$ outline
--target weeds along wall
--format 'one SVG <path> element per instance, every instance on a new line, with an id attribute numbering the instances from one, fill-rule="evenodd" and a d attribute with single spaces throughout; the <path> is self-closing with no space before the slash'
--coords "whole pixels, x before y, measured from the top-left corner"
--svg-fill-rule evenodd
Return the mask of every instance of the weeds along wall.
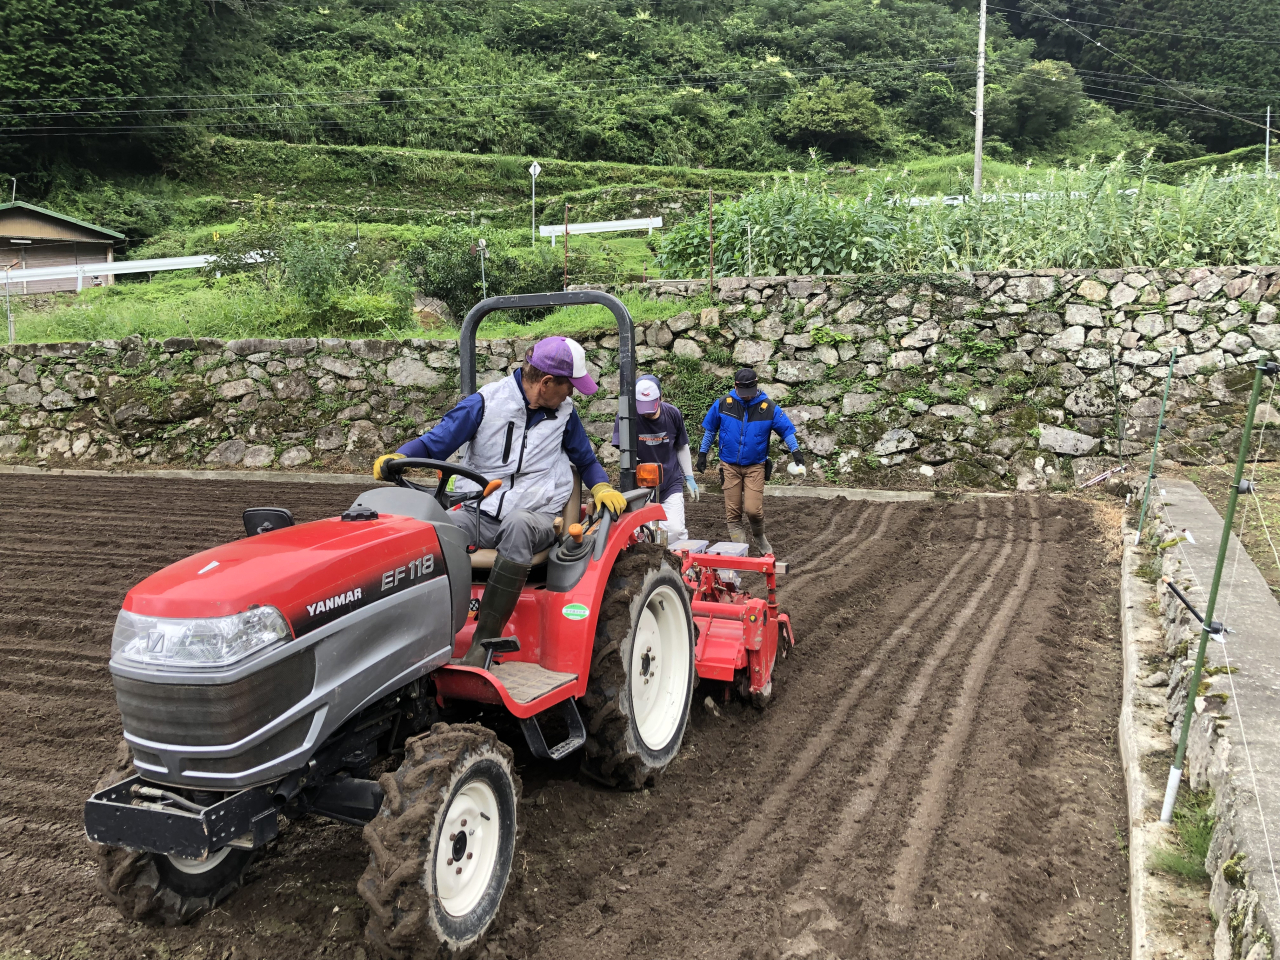
<path id="1" fill-rule="evenodd" d="M 1280 355 L 1280 327 L 1273 302 L 1280 294 L 1280 267 L 1224 267 L 1177 270 L 1007 272 L 927 276 L 723 278 L 709 299 L 706 281 L 656 281 L 629 289 L 698 306 L 639 329 L 639 368 L 662 375 L 668 397 L 683 409 L 696 444 L 701 418 L 741 365 L 755 367 L 765 388 L 790 414 L 819 481 L 896 486 L 963 485 L 1037 490 L 1093 477 L 1125 456 L 1150 449 L 1171 352 L 1178 350 L 1167 420 L 1167 455 L 1186 463 L 1223 462 L 1235 451 L 1253 361 Z M 458 343 L 450 340 L 145 340 L 135 337 L 117 341 L 9 346 L 0 353 L 0 459 L 55 466 L 155 464 L 296 469 L 365 470 L 375 456 L 430 428 L 458 398 Z M 579 398 L 580 409 L 604 463 L 617 462 L 610 439 L 618 389 L 616 332 L 578 334 L 604 389 L 593 398 Z M 533 341 L 481 340 L 478 349 L 482 383 L 502 377 Z M 1114 433 L 1117 396 L 1125 425 L 1122 445 Z M 1280 412 L 1262 410 L 1258 424 L 1280 422 Z"/>

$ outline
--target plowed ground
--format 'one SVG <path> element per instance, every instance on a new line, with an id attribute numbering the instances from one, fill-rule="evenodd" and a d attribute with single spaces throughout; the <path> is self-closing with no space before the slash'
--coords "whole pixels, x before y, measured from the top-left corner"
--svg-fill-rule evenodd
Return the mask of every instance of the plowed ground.
<path id="1" fill-rule="evenodd" d="M 568 960 L 704 958 L 1119 958 L 1127 953 L 1123 788 L 1113 736 L 1120 697 L 1116 575 L 1088 506 L 1071 500 L 1018 498 L 883 504 L 769 500 L 770 540 L 792 567 L 780 590 L 801 644 L 778 671 L 774 701 L 764 712 L 733 702 L 713 714 L 700 687 L 682 753 L 656 789 L 627 795 L 580 782 L 573 758 L 555 766 L 530 759 L 517 727 L 493 721 L 517 752 L 525 788 L 517 865 L 487 956 Z M 0 486 L 0 957 L 190 958 L 363 957 L 364 910 L 353 888 L 368 858 L 357 828 L 311 820 L 289 825 L 243 891 L 191 926 L 174 929 L 127 926 L 97 893 L 81 822 L 83 802 L 121 735 L 106 667 L 113 619 L 127 587 L 174 559 L 241 534 L 239 514 L 246 505 L 283 504 L 302 521 L 339 512 L 359 489 L 328 485 L 4 476 Z M 720 503 L 709 498 L 689 508 L 692 531 L 714 540 L 724 536 Z"/>

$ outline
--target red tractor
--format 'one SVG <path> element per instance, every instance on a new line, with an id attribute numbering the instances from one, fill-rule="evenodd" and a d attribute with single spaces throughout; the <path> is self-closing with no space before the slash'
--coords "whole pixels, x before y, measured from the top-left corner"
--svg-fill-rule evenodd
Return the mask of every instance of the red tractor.
<path id="1" fill-rule="evenodd" d="M 278 817 L 317 815 L 362 827 L 372 855 L 357 888 L 371 909 L 366 935 L 383 954 L 407 957 L 463 957 L 478 948 L 498 911 L 514 855 L 520 786 L 510 749 L 482 726 L 462 721 L 473 703 L 500 705 L 519 721 L 532 754 L 556 760 L 582 748 L 582 770 L 595 780 L 632 790 L 652 782 L 677 754 L 685 732 L 696 675 L 738 682 L 745 695 L 767 696 L 780 625 L 786 650 L 791 633 L 773 598 L 774 561 L 685 553 L 682 561 L 657 541 L 662 509 L 638 478 L 633 325 L 624 305 L 606 293 L 573 292 L 487 299 L 470 311 L 461 331 L 462 392 L 475 391 L 475 333 L 480 320 L 494 310 L 602 303 L 617 317 L 620 343 L 621 483 L 628 508 L 618 516 L 583 506 L 580 487 L 563 510 L 558 541 L 540 556 L 503 637 L 485 641 L 484 666 L 462 665 L 494 552 L 471 547 L 449 514 L 475 508 L 493 483 L 453 463 L 401 458 L 386 465 L 395 485 L 369 489 L 339 517 L 294 526 L 288 510 L 268 507 L 245 511 L 246 537 L 176 562 L 128 591 L 114 630 L 110 667 L 126 737 L 116 765 L 85 804 L 85 824 L 100 864 L 99 885 L 128 919 L 180 924 L 208 910 L 240 886 L 246 869 L 278 833 Z M 763 571 L 770 587 L 767 603 L 728 589 L 716 569 Z M 483 490 L 458 497 L 447 489 L 455 474 L 476 482 Z M 407 478 L 421 468 L 439 473 L 432 491 Z"/>

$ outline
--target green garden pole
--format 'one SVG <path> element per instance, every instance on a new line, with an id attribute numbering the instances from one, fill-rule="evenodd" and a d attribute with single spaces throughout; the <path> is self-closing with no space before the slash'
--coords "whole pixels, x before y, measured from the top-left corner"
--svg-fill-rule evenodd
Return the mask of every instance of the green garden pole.
<path id="1" fill-rule="evenodd" d="M 1166 824 L 1171 822 L 1186 753 L 1190 725 L 1200 681 L 1208 640 L 1212 633 L 1221 633 L 1222 625 L 1212 622 L 1239 493 L 1252 488 L 1247 482 L 1242 484 L 1242 476 L 1250 445 L 1252 428 L 1264 374 L 1273 375 L 1280 371 L 1280 365 L 1260 360 L 1255 369 L 1255 376 L 1236 463 L 1234 476 L 1225 511 L 1217 558 L 1206 608 L 1196 658 L 1187 689 L 1187 700 L 1184 709 L 1177 751 L 1169 776 L 1160 819 Z"/>
<path id="2" fill-rule="evenodd" d="M 1172 350 L 1169 369 L 1156 432 L 1154 440 L 1152 456 L 1135 539 L 1135 546 L 1140 544 L 1141 533 L 1148 505 L 1152 482 L 1156 475 L 1156 465 L 1159 445 L 1177 352 L 1176 345 Z"/>
<path id="3" fill-rule="evenodd" d="M 1123 465 L 1123 439 L 1121 419 L 1119 375 L 1119 362 L 1113 350 L 1112 356 L 1113 390 L 1113 397 L 1115 409 L 1117 448 L 1117 455 Z"/>

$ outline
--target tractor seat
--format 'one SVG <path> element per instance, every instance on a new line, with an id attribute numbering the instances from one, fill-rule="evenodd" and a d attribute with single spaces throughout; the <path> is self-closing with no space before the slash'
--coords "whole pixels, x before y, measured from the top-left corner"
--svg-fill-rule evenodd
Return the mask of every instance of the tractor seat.
<path id="1" fill-rule="evenodd" d="M 570 496 L 560 516 L 555 519 L 554 527 L 557 538 L 570 524 L 578 522 L 581 514 L 582 489 L 578 472 L 575 468 L 572 474 L 574 491 Z M 498 554 L 495 549 L 479 549 L 470 555 L 472 570 L 491 570 Z M 550 548 L 534 554 L 532 566 L 536 567 L 545 563 L 549 556 Z"/>
<path id="2" fill-rule="evenodd" d="M 498 552 L 494 549 L 480 549 L 471 554 L 472 569 L 492 569 Z M 537 566 L 546 562 L 549 556 L 550 548 L 535 554 L 533 558 L 533 566 Z M 554 527 L 557 537 L 562 532 L 564 520 L 563 516 L 555 518 Z"/>
<path id="3" fill-rule="evenodd" d="M 480 549 L 471 554 L 471 565 L 473 570 L 487 570 L 492 569 L 498 553 L 495 549 Z M 533 557 L 533 566 L 537 566 L 546 562 L 549 556 L 550 548 L 536 553 Z"/>

